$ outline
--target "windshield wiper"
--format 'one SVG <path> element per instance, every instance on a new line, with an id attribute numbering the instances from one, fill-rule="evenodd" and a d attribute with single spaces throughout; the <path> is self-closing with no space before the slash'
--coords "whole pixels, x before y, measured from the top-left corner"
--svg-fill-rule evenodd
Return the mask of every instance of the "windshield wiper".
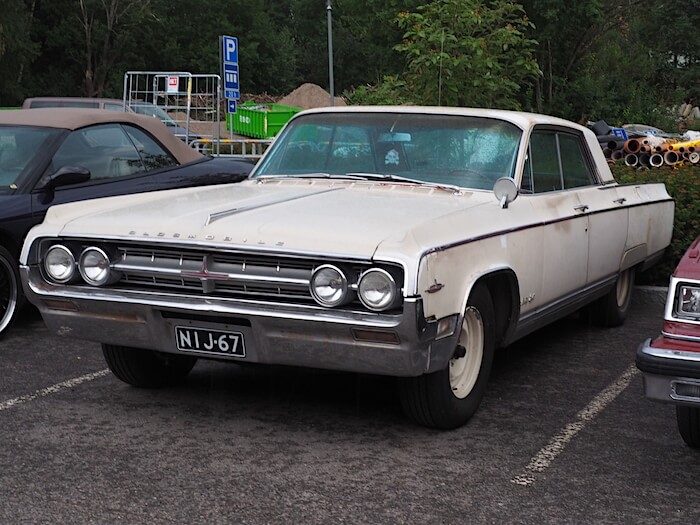
<path id="1" fill-rule="evenodd" d="M 464 190 L 462 188 L 455 185 L 432 182 L 424 181 L 391 174 L 368 173 L 360 172 L 355 173 L 348 173 L 347 176 L 351 176 L 355 178 L 360 178 L 366 180 L 374 180 L 385 181 L 404 182 L 419 185 L 423 185 L 455 192 Z"/>
<path id="2" fill-rule="evenodd" d="M 373 173 L 365 172 L 355 172 L 351 173 L 348 173 L 345 175 L 355 178 L 367 180 L 384 180 L 402 182 L 412 183 L 417 184 L 423 184 L 423 181 L 418 180 L 396 175 L 390 174 Z"/>
<path id="3" fill-rule="evenodd" d="M 262 179 L 267 178 L 320 178 L 331 179 L 335 178 L 344 179 L 361 180 L 365 179 L 358 174 L 333 174 L 321 172 L 316 173 L 287 174 L 264 175 L 260 175 L 258 178 Z"/>

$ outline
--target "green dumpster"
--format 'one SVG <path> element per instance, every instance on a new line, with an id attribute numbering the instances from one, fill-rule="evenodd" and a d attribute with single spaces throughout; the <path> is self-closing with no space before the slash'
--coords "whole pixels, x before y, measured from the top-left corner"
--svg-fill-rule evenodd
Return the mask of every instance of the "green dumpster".
<path id="1" fill-rule="evenodd" d="M 269 139 L 274 137 L 293 115 L 301 111 L 301 108 L 294 107 L 277 104 L 260 104 L 249 101 L 238 106 L 236 114 L 227 114 L 227 130 L 243 135 L 261 139 Z"/>

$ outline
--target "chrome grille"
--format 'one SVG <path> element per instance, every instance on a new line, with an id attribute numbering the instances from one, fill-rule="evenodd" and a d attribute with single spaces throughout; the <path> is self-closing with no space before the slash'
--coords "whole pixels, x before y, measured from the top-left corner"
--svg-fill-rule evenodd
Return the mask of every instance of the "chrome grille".
<path id="1" fill-rule="evenodd" d="M 330 265 L 337 267 L 347 280 L 348 290 L 347 302 L 337 308 L 355 311 L 368 311 L 356 295 L 360 276 L 369 269 L 381 269 L 390 274 L 399 287 L 398 298 L 402 296 L 401 285 L 404 281 L 404 270 L 399 264 L 352 259 L 340 259 L 270 252 L 263 249 L 212 248 L 196 245 L 124 240 L 116 241 L 78 238 L 47 239 L 42 242 L 40 260 L 52 245 L 61 244 L 71 251 L 76 261 L 87 248 L 97 247 L 108 255 L 112 272 L 109 282 L 101 289 L 115 288 L 121 291 L 131 291 L 182 294 L 192 297 L 200 296 L 215 299 L 238 299 L 264 303 L 286 303 L 292 305 L 319 305 L 309 290 L 311 277 L 318 267 Z M 61 286 L 89 286 L 79 278 Z M 393 313 L 400 312 L 399 301 L 391 306 Z M 59 285 L 44 274 L 46 281 L 54 286 Z"/>
<path id="2" fill-rule="evenodd" d="M 121 246 L 117 248 L 117 256 L 113 268 L 121 274 L 120 285 L 132 288 L 183 290 L 217 296 L 274 298 L 312 301 L 308 288 L 311 275 L 316 264 L 312 261 L 236 253 L 211 253 L 203 251 L 184 251 L 156 248 Z"/>

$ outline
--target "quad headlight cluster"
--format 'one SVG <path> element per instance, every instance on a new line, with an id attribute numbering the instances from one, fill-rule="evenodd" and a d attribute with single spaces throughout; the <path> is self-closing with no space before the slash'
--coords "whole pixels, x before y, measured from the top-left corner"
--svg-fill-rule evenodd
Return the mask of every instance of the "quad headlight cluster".
<path id="1" fill-rule="evenodd" d="M 76 282 L 80 276 L 87 283 L 93 286 L 102 286 L 113 282 L 119 279 L 119 274 L 112 269 L 110 258 L 103 249 L 93 246 L 88 247 L 83 249 L 77 259 L 73 252 L 66 246 L 58 244 L 50 247 L 46 253 L 43 264 L 45 274 L 51 281 L 62 284 Z"/>
<path id="2" fill-rule="evenodd" d="M 356 280 L 351 281 L 345 271 L 336 265 L 324 264 L 315 269 L 311 278 L 309 287 L 312 296 L 318 304 L 327 307 L 341 306 L 350 303 L 357 297 L 366 308 L 375 311 L 384 311 L 393 308 L 399 304 L 400 300 L 399 289 L 395 279 L 389 271 L 379 268 L 371 268 L 362 272 Z"/>

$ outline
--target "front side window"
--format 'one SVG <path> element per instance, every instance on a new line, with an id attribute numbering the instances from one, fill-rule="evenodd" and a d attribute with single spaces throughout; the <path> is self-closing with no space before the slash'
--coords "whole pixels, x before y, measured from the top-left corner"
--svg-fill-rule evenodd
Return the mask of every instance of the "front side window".
<path id="1" fill-rule="evenodd" d="M 102 124 L 73 131 L 60 146 L 53 158 L 52 167 L 54 171 L 66 166 L 76 166 L 87 168 L 91 173 L 91 180 L 99 180 L 124 177 L 155 170 L 176 164 L 175 160 L 145 133 L 135 127 L 117 124 Z"/>
<path id="2" fill-rule="evenodd" d="M 264 161 L 256 169 L 254 176 L 292 176 L 322 174 L 329 176 L 375 175 L 400 177 L 419 182 L 446 184 L 475 189 L 490 189 L 499 177 L 512 177 L 522 131 L 514 125 L 498 119 L 468 116 L 378 112 L 374 113 L 339 113 L 308 115 L 295 119 L 276 140 Z"/>
<path id="3" fill-rule="evenodd" d="M 41 153 L 43 149 L 52 137 L 56 136 L 60 131 L 55 129 L 18 126 L 11 126 L 0 126 L 0 192 L 4 193 L 15 189 L 23 175 L 31 170 L 32 163 Z"/>

